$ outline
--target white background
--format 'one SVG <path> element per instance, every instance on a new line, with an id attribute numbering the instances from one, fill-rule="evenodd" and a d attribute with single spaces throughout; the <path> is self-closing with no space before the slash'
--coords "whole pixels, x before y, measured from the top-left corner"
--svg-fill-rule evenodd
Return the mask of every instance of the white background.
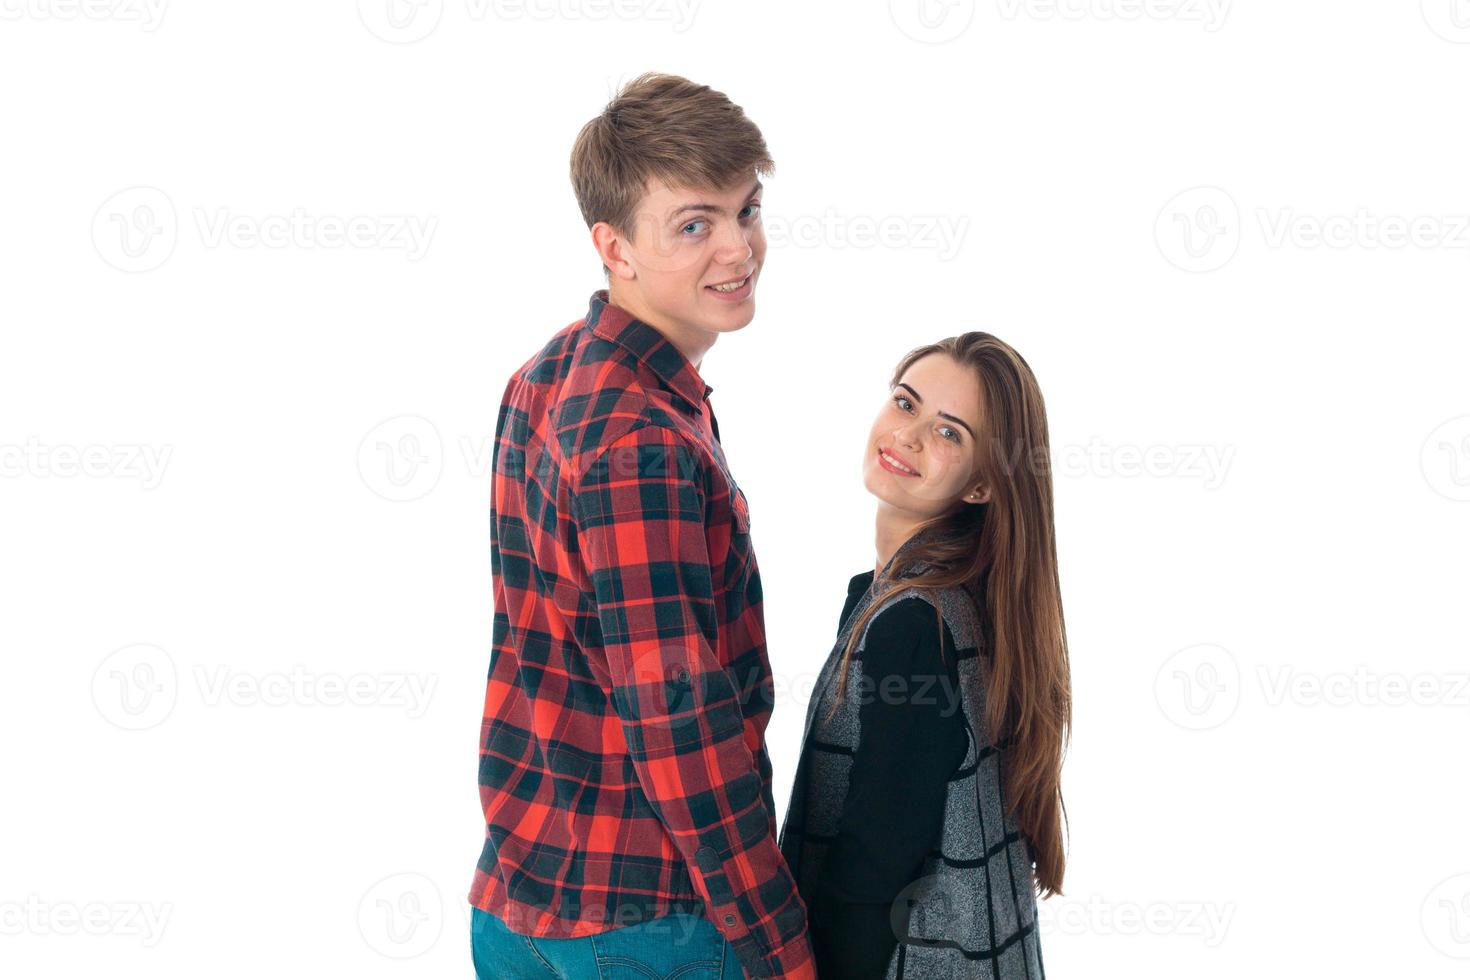
<path id="1" fill-rule="evenodd" d="M 487 515 L 491 434 L 504 381 L 603 284 L 566 176 L 572 138 L 622 82 L 649 68 L 678 72 L 727 92 L 761 126 L 778 166 L 764 199 L 770 245 L 755 321 L 704 358 L 728 457 L 751 502 L 779 700 L 768 737 L 784 812 L 809 685 L 832 640 L 847 578 L 873 564 L 872 502 L 858 479 L 863 440 L 895 361 L 912 346 L 968 329 L 992 330 L 1027 356 L 1047 395 L 1055 457 L 1058 537 L 1077 708 L 1063 784 L 1072 828 L 1064 895 L 1041 906 L 1050 977 L 1463 976 L 1470 958 L 1465 561 L 1470 542 L 1469 130 L 1470 5 L 1463 0 L 1236 3 L 1208 0 L 900 0 L 852 4 L 431 0 L 390 22 L 386 3 L 0 0 L 0 325 L 0 573 L 5 675 L 0 687 L 0 972 L 13 977 L 470 977 L 467 892 L 481 843 L 476 754 L 491 624 Z"/>

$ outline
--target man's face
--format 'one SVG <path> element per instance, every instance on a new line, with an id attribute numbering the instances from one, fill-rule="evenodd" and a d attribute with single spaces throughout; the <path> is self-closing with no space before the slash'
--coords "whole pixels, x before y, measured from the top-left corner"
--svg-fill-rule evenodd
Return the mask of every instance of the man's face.
<path id="1" fill-rule="evenodd" d="M 753 320 L 755 288 L 764 259 L 766 243 L 760 215 L 761 184 L 755 178 L 724 189 L 676 188 L 649 180 L 628 236 L 609 229 L 613 249 L 610 270 L 610 299 L 642 319 L 706 347 L 716 334 L 738 330 Z"/>

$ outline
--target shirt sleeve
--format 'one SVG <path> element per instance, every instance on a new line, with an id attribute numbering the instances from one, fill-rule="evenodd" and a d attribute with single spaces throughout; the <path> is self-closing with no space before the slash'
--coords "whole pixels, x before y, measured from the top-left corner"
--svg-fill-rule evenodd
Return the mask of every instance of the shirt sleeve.
<path id="1" fill-rule="evenodd" d="M 816 978 L 803 903 L 776 842 L 756 760 L 744 741 L 744 718 L 737 689 L 717 658 L 716 582 L 707 545 L 704 485 L 698 456 L 676 431 L 647 424 L 608 444 L 572 489 L 571 510 L 582 560 L 591 582 L 611 684 L 611 696 L 642 791 L 689 866 L 692 881 L 706 902 L 708 918 L 732 945 L 748 976 Z"/>
<path id="2" fill-rule="evenodd" d="M 962 763 L 969 745 L 960 705 L 953 641 L 936 620 L 935 607 L 920 598 L 907 598 L 877 616 L 869 627 L 862 655 L 863 683 L 858 742 L 834 841 L 817 873 L 811 906 L 811 934 L 820 976 L 859 980 L 883 978 L 897 941 L 893 903 L 915 878 L 942 829 L 949 777 Z M 945 659 L 940 658 L 940 635 L 945 639 Z"/>

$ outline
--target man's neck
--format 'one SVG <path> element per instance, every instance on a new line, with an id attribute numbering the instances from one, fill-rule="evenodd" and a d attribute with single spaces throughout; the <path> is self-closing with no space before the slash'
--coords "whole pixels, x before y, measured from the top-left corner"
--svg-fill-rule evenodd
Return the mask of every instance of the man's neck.
<path id="1" fill-rule="evenodd" d="M 703 357 L 714 344 L 717 337 L 715 333 L 672 322 L 648 309 L 636 295 L 618 290 L 615 283 L 609 286 L 609 302 L 621 308 L 659 333 L 679 350 L 695 369 L 699 371 Z"/>

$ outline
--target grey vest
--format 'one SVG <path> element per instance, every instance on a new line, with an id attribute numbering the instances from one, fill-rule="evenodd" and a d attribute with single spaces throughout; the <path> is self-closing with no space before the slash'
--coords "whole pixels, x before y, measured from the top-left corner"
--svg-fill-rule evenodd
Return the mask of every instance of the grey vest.
<path id="1" fill-rule="evenodd" d="M 947 626 L 944 656 L 957 658 L 962 707 L 970 736 L 964 761 L 950 778 L 940 839 L 914 879 L 895 900 L 891 917 L 899 942 L 888 965 L 886 980 L 952 980 L 1044 977 L 1038 933 L 1033 867 L 1027 842 L 1013 820 L 1003 816 L 1000 767 L 1003 755 L 988 740 L 983 722 L 987 660 L 977 652 L 982 639 L 974 605 L 962 588 L 954 587 L 939 595 L 939 609 Z M 861 661 L 869 619 L 849 664 L 845 698 L 829 721 L 826 717 L 836 693 L 835 670 L 853 625 L 887 582 L 878 581 L 855 606 L 817 680 L 808 708 L 802 752 L 811 738 L 855 750 L 860 737 Z M 814 751 L 808 764 L 812 767 L 801 809 L 805 832 L 819 837 L 835 835 L 852 761 L 852 755 Z M 810 881 L 825 854 L 826 845 L 817 840 L 802 842 L 797 878 Z M 919 597 L 933 605 L 935 599 L 920 589 L 907 589 L 884 603 L 879 612 L 909 597 Z"/>

